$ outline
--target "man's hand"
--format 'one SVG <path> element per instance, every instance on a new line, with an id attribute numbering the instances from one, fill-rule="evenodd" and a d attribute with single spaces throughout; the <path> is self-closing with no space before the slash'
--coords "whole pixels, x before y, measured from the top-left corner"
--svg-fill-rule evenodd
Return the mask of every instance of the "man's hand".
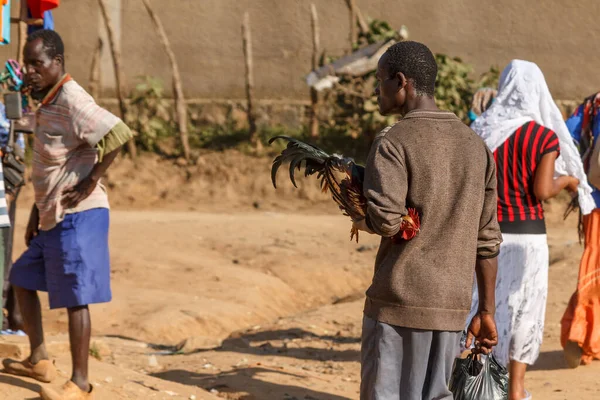
<path id="1" fill-rule="evenodd" d="M 374 234 L 374 232 L 370 230 L 366 223 L 366 219 L 364 218 L 356 221 L 353 221 L 353 228 L 359 231 L 363 231 L 366 232 L 370 234 Z"/>
<path id="2" fill-rule="evenodd" d="M 89 176 L 80 181 L 76 186 L 71 188 L 64 191 L 63 196 L 61 201 L 61 205 L 66 209 L 71 209 L 76 207 L 79 203 L 87 198 L 93 191 L 97 185 L 98 181 Z"/>
<path id="3" fill-rule="evenodd" d="M 473 351 L 475 353 L 489 354 L 494 346 L 498 343 L 498 337 L 496 325 L 493 314 L 480 312 L 473 317 L 467 331 L 466 347 L 469 348 L 474 341 L 475 347 Z"/>
<path id="4" fill-rule="evenodd" d="M 33 238 L 39 234 L 39 213 L 35 204 L 31 211 L 29 221 L 26 229 L 25 238 L 25 243 L 28 248 Z"/>

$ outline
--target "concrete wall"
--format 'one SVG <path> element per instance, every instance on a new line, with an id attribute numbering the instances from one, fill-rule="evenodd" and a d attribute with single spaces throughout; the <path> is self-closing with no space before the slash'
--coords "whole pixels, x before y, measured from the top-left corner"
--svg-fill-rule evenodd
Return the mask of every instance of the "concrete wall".
<path id="1" fill-rule="evenodd" d="M 556 99 L 578 99 L 600 89 L 600 75 L 596 70 L 600 60 L 593 44 L 600 42 L 600 31 L 594 29 L 600 10 L 600 2 L 596 0 L 565 1 L 507 0 L 485 1 L 473 0 L 356 0 L 365 15 L 387 20 L 395 26 L 407 25 L 411 38 L 428 44 L 433 51 L 461 57 L 481 72 L 494 64 L 502 67 L 513 58 L 522 58 L 538 63 L 544 72 Z M 244 69 L 241 39 L 241 24 L 243 11 L 250 10 L 254 46 L 256 93 L 259 98 L 292 103 L 308 100 L 308 91 L 302 79 L 309 69 L 311 56 L 310 0 L 153 0 L 178 57 L 187 97 L 206 99 L 239 99 L 244 97 Z M 132 87 L 139 75 L 152 75 L 162 77 L 169 87 L 170 79 L 169 65 L 145 10 L 139 0 L 109 0 L 111 16 L 121 23 L 117 29 L 128 86 Z M 55 14 L 56 29 L 65 38 L 68 70 L 81 82 L 87 84 L 91 60 L 98 36 L 103 34 L 97 0 L 64 0 Z M 348 49 L 349 17 L 345 0 L 313 0 L 319 12 L 322 46 L 328 54 L 341 55 Z M 111 96 L 114 86 L 108 49 L 105 45 L 102 66 L 104 96 Z M 0 48 L 0 59 L 17 56 L 15 45 Z M 17 43 L 17 31 L 13 28 L 13 42 Z M 12 13 L 18 9 L 16 0 Z"/>

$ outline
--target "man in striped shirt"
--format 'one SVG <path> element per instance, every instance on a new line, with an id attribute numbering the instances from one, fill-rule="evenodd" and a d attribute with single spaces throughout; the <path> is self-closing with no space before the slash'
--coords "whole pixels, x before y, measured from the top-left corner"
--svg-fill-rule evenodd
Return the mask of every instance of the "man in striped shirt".
<path id="1" fill-rule="evenodd" d="M 107 196 L 100 179 L 117 155 L 122 145 L 132 137 L 131 132 L 120 119 L 97 105 L 89 94 L 64 71 L 64 44 L 56 32 L 42 29 L 29 36 L 24 51 L 26 79 L 32 90 L 32 96 L 42 101 L 36 115 L 36 122 L 32 179 L 35 193 L 35 199 L 26 233 L 27 250 L 15 263 L 9 278 L 16 290 L 31 348 L 31 355 L 24 361 L 4 360 L 5 370 L 10 373 L 32 377 L 43 382 L 51 382 L 56 376 L 56 370 L 46 351 L 43 334 L 40 304 L 37 291 L 47 291 L 51 308 L 67 308 L 73 365 L 71 378 L 59 391 L 44 387 L 41 392 L 42 400 L 69 400 L 92 399 L 94 394 L 88 379 L 88 361 L 91 324 L 88 305 L 111 301 L 109 253 L 108 249 L 109 207 Z"/>

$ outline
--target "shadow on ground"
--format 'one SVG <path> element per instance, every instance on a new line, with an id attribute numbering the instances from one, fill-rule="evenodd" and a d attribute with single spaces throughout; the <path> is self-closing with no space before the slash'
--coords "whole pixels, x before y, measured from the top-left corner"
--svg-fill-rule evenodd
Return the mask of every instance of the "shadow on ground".
<path id="1" fill-rule="evenodd" d="M 28 382 L 18 377 L 13 376 L 2 373 L 0 373 L 0 385 L 6 385 L 14 387 L 17 387 L 31 391 L 32 397 L 24 399 L 26 400 L 35 399 L 39 399 L 39 396 L 35 396 L 42 390 L 40 385 Z"/>
<path id="2" fill-rule="evenodd" d="M 336 349 L 333 345 L 350 344 L 360 344 L 360 338 L 346 337 L 339 335 L 317 335 L 311 332 L 295 328 L 294 329 L 263 331 L 251 333 L 237 333 L 231 336 L 223 342 L 222 346 L 214 351 L 233 352 L 256 355 L 272 355 L 295 358 L 301 360 L 334 361 L 358 361 L 360 357 L 360 351 L 351 349 Z M 301 346 L 295 345 L 293 340 L 298 340 Z M 311 346 L 314 341 L 315 345 Z"/>
<path id="3" fill-rule="evenodd" d="M 187 385 L 198 386 L 208 391 L 215 390 L 221 393 L 234 393 L 238 394 L 235 398 L 239 400 L 259 400 L 267 398 L 271 399 L 294 400 L 349 400 L 349 398 L 312 390 L 308 388 L 291 385 L 277 384 L 260 379 L 260 374 L 278 374 L 282 376 L 280 380 L 288 378 L 305 378 L 304 376 L 292 373 L 257 367 L 250 367 L 213 375 L 206 375 L 184 370 L 172 370 L 153 374 L 154 377 Z"/>
<path id="4" fill-rule="evenodd" d="M 315 339 L 333 342 L 340 344 L 347 343 L 360 343 L 360 338 L 346 337 L 339 335 L 318 335 L 302 329 L 296 328 L 280 330 L 259 331 L 254 333 L 247 332 L 232 334 L 229 338 L 225 340 L 224 345 L 229 341 L 234 341 L 242 338 L 251 342 L 266 341 L 290 339 L 300 338 L 303 339 Z"/>
<path id="5" fill-rule="evenodd" d="M 555 351 L 541 352 L 537 361 L 533 366 L 528 367 L 528 370 L 533 371 L 551 371 L 558 370 L 569 369 L 569 368 L 564 358 L 563 351 Z"/>
<path id="6" fill-rule="evenodd" d="M 250 332 L 238 332 L 225 339 L 220 347 L 212 349 L 198 350 L 186 354 L 196 354 L 208 351 L 225 352 L 232 352 L 255 355 L 273 355 L 294 358 L 301 360 L 334 361 L 360 361 L 360 350 L 347 349 L 343 350 L 334 348 L 334 345 L 351 344 L 360 344 L 361 339 L 339 335 L 318 335 L 302 329 L 294 328 L 293 329 Z M 162 355 L 170 355 L 181 354 L 176 346 L 148 343 L 149 347 L 157 351 L 163 352 Z M 120 335 L 107 335 L 106 337 L 134 341 L 138 341 L 133 338 Z M 290 345 L 295 340 L 299 340 L 302 346 Z M 311 342 L 319 343 L 317 347 L 310 346 Z"/>

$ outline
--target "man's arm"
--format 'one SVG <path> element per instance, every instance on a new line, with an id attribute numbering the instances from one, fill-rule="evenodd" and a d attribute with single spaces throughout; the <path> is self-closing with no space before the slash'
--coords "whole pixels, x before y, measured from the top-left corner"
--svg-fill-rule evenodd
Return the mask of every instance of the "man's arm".
<path id="1" fill-rule="evenodd" d="M 486 184 L 484 202 L 481 215 L 477 245 L 477 259 L 475 267 L 479 298 L 479 305 L 478 312 L 471 321 L 467 333 L 467 346 L 468 348 L 475 338 L 478 352 L 489 353 L 492 347 L 497 344 L 498 338 L 494 316 L 495 312 L 495 288 L 498 262 L 497 257 L 499 253 L 502 237 L 497 219 L 497 183 L 495 163 L 492 154 L 488 151 L 488 163 L 486 173 Z"/>
<path id="2" fill-rule="evenodd" d="M 498 266 L 497 257 L 492 258 L 478 258 L 476 262 L 476 267 L 475 269 L 478 288 L 479 302 L 478 312 L 493 315 L 495 314 L 495 290 L 497 271 Z"/>
<path id="3" fill-rule="evenodd" d="M 476 271 L 479 299 L 479 306 L 478 311 L 470 322 L 467 332 L 466 348 L 469 348 L 475 342 L 474 352 L 479 353 L 489 354 L 494 346 L 498 344 L 498 335 L 494 316 L 495 312 L 495 288 L 497 268 L 497 257 L 492 258 L 478 258 L 476 265 Z"/>
<path id="4" fill-rule="evenodd" d="M 120 120 L 96 146 L 99 151 L 99 160 L 95 165 L 89 175 L 72 188 L 63 192 L 62 205 L 67 209 L 76 207 L 79 203 L 87 198 L 92 193 L 99 181 L 108 169 L 118 155 L 123 145 L 134 136 L 129 128 Z"/>
<path id="5" fill-rule="evenodd" d="M 502 236 L 497 219 L 497 209 L 498 205 L 497 194 L 497 187 L 496 166 L 492 153 L 486 148 L 487 154 L 486 183 L 484 197 L 484 201 L 481 213 L 477 243 L 477 256 L 479 259 L 494 258 L 499 254 L 500 246 L 502 242 Z"/>
<path id="6" fill-rule="evenodd" d="M 391 237 L 399 232 L 403 217 L 406 213 L 405 201 L 407 193 L 408 179 L 402 155 L 394 145 L 384 136 L 380 136 L 374 142 L 367 161 L 363 186 L 364 193 L 367 200 L 367 210 L 364 225 L 370 231 L 384 237 Z"/>

